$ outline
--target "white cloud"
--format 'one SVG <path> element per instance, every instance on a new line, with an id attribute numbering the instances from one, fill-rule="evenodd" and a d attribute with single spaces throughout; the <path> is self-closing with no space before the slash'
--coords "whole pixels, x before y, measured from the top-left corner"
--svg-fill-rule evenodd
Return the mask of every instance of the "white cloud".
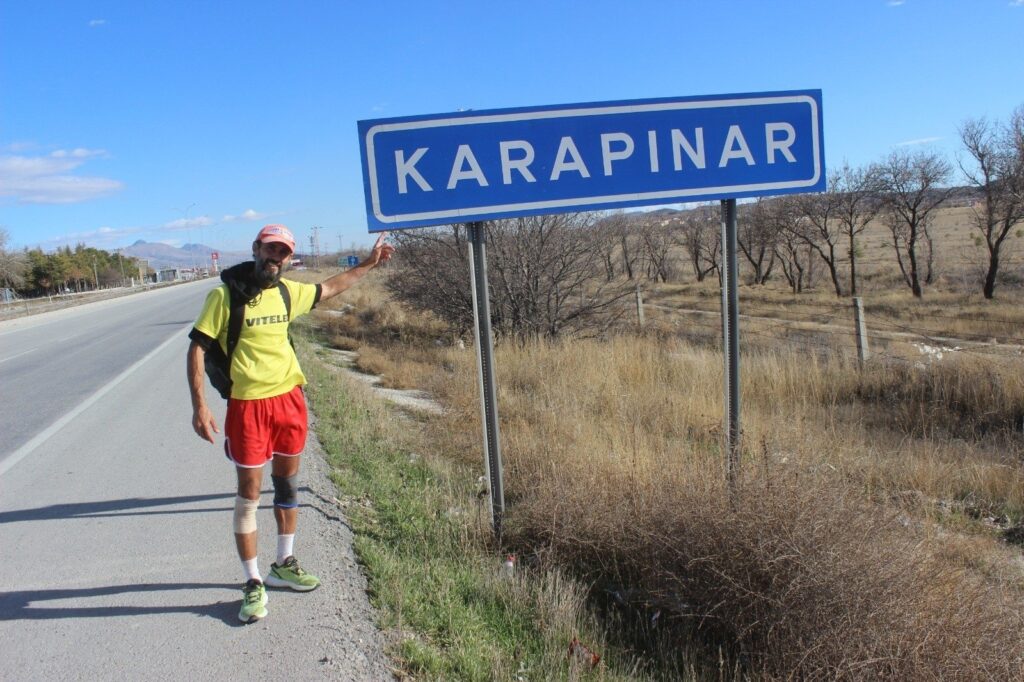
<path id="1" fill-rule="evenodd" d="M 77 159 L 84 160 L 90 158 L 107 155 L 104 150 L 91 150 L 84 148 L 76 148 L 72 150 L 57 150 L 51 153 L 49 157 L 56 159 Z"/>
<path id="2" fill-rule="evenodd" d="M 224 215 L 221 221 L 222 223 L 259 221 L 266 217 L 266 214 L 261 213 L 251 209 L 247 209 L 238 215 Z"/>
<path id="3" fill-rule="evenodd" d="M 901 147 L 906 146 L 912 146 L 929 144 L 941 140 L 941 137 L 929 137 L 925 138 L 914 139 L 897 143 L 893 146 Z"/>
<path id="4" fill-rule="evenodd" d="M 1024 0 L 1010 0 L 1009 5 L 1010 6 L 1024 6 Z"/>
<path id="5" fill-rule="evenodd" d="M 34 142 L 26 141 L 16 141 L 7 145 L 5 151 L 16 154 L 32 151 L 38 147 Z"/>
<path id="6" fill-rule="evenodd" d="M 84 243 L 97 248 L 105 248 L 115 243 L 122 242 L 126 239 L 141 234 L 143 230 L 136 228 L 115 228 L 107 226 L 103 226 L 93 230 L 69 233 L 42 240 L 41 245 L 59 246 L 77 243 Z"/>
<path id="7" fill-rule="evenodd" d="M 88 26 L 91 28 L 99 27 L 107 24 L 107 19 L 93 19 L 88 22 Z"/>
<path id="8" fill-rule="evenodd" d="M 0 197 L 14 197 L 19 204 L 64 204 L 85 202 L 121 190 L 124 184 L 119 181 L 100 177 L 73 175 L 73 171 L 90 159 L 107 155 L 104 151 L 78 148 L 71 150 L 57 150 L 46 156 L 0 155 Z"/>
<path id="9" fill-rule="evenodd" d="M 890 6 L 900 6 L 904 4 L 905 0 L 889 0 L 887 4 Z"/>
<path id="10" fill-rule="evenodd" d="M 214 224 L 213 220 L 206 216 L 199 216 L 192 218 L 183 218 L 174 220 L 164 224 L 162 227 L 171 230 L 186 230 L 198 227 L 205 227 Z"/>

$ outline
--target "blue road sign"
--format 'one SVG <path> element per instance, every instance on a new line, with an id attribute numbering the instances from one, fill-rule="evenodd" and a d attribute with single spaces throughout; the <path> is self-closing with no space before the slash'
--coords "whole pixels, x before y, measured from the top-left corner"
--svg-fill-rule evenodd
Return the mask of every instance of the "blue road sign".
<path id="1" fill-rule="evenodd" d="M 347 264 L 349 267 L 353 267 L 359 264 L 359 258 L 354 255 L 348 255 L 347 258 Z"/>
<path id="2" fill-rule="evenodd" d="M 807 90 L 597 103 L 456 113 L 363 121 L 358 122 L 368 220 L 370 232 L 504 217 L 817 191 L 825 189 L 821 90 Z"/>

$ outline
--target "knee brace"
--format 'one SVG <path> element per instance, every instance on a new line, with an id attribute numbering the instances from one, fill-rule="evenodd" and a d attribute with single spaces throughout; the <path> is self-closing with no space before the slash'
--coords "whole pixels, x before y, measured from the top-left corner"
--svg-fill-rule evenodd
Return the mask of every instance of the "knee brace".
<path id="1" fill-rule="evenodd" d="M 259 500 L 250 500 L 240 496 L 236 496 L 233 520 L 234 524 L 234 532 L 238 534 L 249 534 L 257 531 L 256 513 L 259 505 Z"/>
<path id="2" fill-rule="evenodd" d="M 274 498 L 274 506 L 281 508 L 296 508 L 298 505 L 297 501 L 298 489 L 297 483 L 298 475 L 287 477 L 272 475 L 272 480 L 275 493 Z"/>

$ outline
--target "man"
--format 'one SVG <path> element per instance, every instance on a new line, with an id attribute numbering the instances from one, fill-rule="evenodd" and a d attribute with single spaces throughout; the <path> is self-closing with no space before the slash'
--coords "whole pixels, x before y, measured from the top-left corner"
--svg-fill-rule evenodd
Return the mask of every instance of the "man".
<path id="1" fill-rule="evenodd" d="M 233 520 L 236 546 L 245 577 L 239 620 L 250 623 L 267 616 L 265 585 L 309 592 L 321 584 L 318 578 L 304 571 L 292 553 L 298 513 L 297 476 L 307 433 L 307 411 L 302 387 L 306 382 L 286 332 L 290 321 L 310 311 L 319 302 L 343 292 L 394 253 L 394 247 L 385 242 L 386 232 L 377 239 L 370 255 L 357 266 L 315 285 L 280 279 L 292 258 L 296 244 L 291 232 L 282 225 L 267 225 L 260 231 L 252 245 L 253 260 L 223 271 L 223 284 L 209 294 L 191 333 L 186 365 L 193 409 L 192 425 L 197 435 L 213 444 L 218 427 L 205 399 L 204 362 L 215 342 L 226 353 L 232 301 L 244 310 L 244 321 L 230 358 L 231 385 L 225 424 L 225 452 L 237 470 L 237 493 Z M 271 461 L 278 553 L 264 582 L 258 569 L 256 518 L 265 463 Z"/>

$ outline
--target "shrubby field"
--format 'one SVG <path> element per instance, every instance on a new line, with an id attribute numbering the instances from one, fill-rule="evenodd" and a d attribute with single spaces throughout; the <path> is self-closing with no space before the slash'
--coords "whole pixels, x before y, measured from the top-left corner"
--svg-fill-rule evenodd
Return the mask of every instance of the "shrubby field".
<path id="1" fill-rule="evenodd" d="M 722 448 L 722 376 L 717 281 L 688 276 L 664 283 L 634 274 L 643 284 L 646 326 L 637 328 L 634 282 L 620 270 L 607 279 L 598 250 L 591 251 L 596 274 L 614 293 L 589 324 L 571 322 L 560 335 L 500 333 L 496 360 L 507 508 L 504 537 L 495 540 L 488 525 L 486 492 L 481 490 L 482 454 L 475 354 L 460 312 L 433 314 L 399 300 L 412 272 L 429 273 L 424 263 L 404 264 L 401 249 L 395 265 L 337 302 L 345 314 L 319 313 L 310 329 L 309 361 L 318 367 L 314 403 L 319 415 L 339 391 L 373 403 L 365 388 L 339 375 L 321 346 L 356 350 L 360 370 L 380 375 L 387 386 L 425 390 L 445 407 L 444 415 L 380 413 L 376 436 L 389 454 L 368 457 L 391 473 L 340 474 L 351 495 L 367 495 L 367 504 L 352 507 L 385 626 L 397 633 L 394 654 L 412 677 L 490 679 L 602 678 L 607 679 L 1018 679 L 1024 671 L 1024 562 L 1024 488 L 1022 482 L 1024 383 L 1020 353 L 1021 292 L 1009 275 L 993 301 L 957 285 L 968 273 L 937 279 L 920 299 L 907 287 L 892 287 L 900 273 L 866 268 L 862 291 L 875 353 L 861 369 L 851 343 L 852 312 L 823 282 L 796 295 L 786 282 L 744 283 L 740 296 L 741 330 L 743 452 L 740 477 L 732 490 L 725 483 Z M 512 247 L 494 236 L 496 329 L 523 306 L 530 278 L 514 279 L 515 263 L 543 262 L 565 235 L 540 235 L 542 242 Z M 439 286 L 456 286 L 458 254 L 435 273 Z M 339 472 L 354 471 L 356 445 L 337 450 Z M 563 296 L 572 310 L 587 306 L 588 284 Z M 501 580 L 500 561 L 510 553 L 518 559 L 514 581 Z M 602 657 L 596 666 L 571 645 L 574 637 Z M 398 480 L 391 492 L 374 491 L 376 478 Z M 422 245 L 407 237 L 405 258 Z M 387 503 L 411 491 L 414 501 Z M 687 252 L 674 245 L 677 266 Z"/>

